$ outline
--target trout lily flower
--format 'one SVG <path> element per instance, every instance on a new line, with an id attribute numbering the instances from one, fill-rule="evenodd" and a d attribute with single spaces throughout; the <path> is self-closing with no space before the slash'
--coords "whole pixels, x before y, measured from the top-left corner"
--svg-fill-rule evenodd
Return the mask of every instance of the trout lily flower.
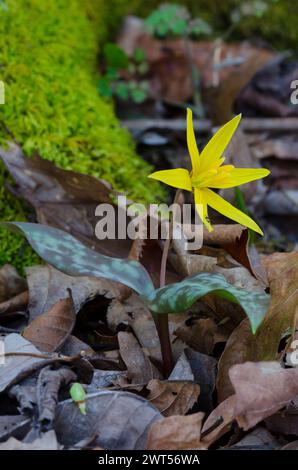
<path id="1" fill-rule="evenodd" d="M 192 116 L 192 111 L 188 107 L 187 112 L 187 145 L 191 160 L 192 168 L 190 172 L 186 169 L 180 168 L 168 170 L 157 171 L 149 175 L 149 178 L 157 180 L 176 188 L 186 190 L 194 193 L 195 206 L 198 213 L 204 224 L 210 232 L 213 229 L 208 217 L 208 205 L 225 216 L 240 224 L 245 226 L 258 233 L 263 235 L 261 228 L 247 215 L 235 207 L 225 200 L 210 188 L 219 189 L 225 189 L 235 187 L 267 176 L 271 172 L 266 169 L 235 168 L 232 164 L 224 165 L 225 157 L 222 155 L 236 130 L 242 115 L 238 115 L 218 130 L 208 143 L 200 154 L 196 144 Z"/>

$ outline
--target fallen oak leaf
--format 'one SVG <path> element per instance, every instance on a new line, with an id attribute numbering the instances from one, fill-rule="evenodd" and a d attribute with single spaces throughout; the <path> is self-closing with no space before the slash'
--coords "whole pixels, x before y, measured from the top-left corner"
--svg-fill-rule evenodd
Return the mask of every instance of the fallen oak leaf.
<path id="1" fill-rule="evenodd" d="M 184 415 L 193 407 L 197 400 L 200 390 L 200 386 L 194 382 L 179 380 L 171 380 L 163 381 L 156 379 L 152 379 L 146 387 L 150 392 L 147 398 L 164 416 L 180 415 Z"/>
<path id="2" fill-rule="evenodd" d="M 149 450 L 192 450 L 205 449 L 208 447 L 201 440 L 201 431 L 202 421 L 204 417 L 204 413 L 197 413 L 185 416 L 174 416 L 168 417 L 161 421 L 158 421 L 152 425 L 149 431 L 146 449 Z"/>
<path id="3" fill-rule="evenodd" d="M 58 301 L 50 310 L 36 318 L 25 329 L 23 333 L 23 337 L 28 340 L 41 350 L 47 352 L 53 352 L 60 349 L 72 331 L 74 326 L 76 317 L 74 311 L 72 298 L 69 297 Z"/>

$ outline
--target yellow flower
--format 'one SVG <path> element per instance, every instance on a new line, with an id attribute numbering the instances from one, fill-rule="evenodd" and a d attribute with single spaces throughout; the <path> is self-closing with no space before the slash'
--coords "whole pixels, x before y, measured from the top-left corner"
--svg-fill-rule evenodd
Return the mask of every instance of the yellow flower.
<path id="1" fill-rule="evenodd" d="M 213 229 L 208 218 L 208 205 L 225 216 L 263 235 L 263 233 L 260 227 L 247 215 L 236 208 L 209 188 L 223 189 L 230 188 L 268 176 L 270 171 L 266 169 L 235 168 L 233 165 L 222 165 L 225 159 L 222 155 L 237 128 L 242 115 L 238 115 L 218 130 L 208 143 L 200 155 L 196 143 L 192 119 L 192 111 L 188 107 L 187 112 L 187 144 L 191 160 L 192 168 L 191 172 L 182 168 L 153 172 L 149 177 L 160 181 L 176 188 L 194 192 L 194 196 L 196 209 L 205 226 L 212 232 Z"/>

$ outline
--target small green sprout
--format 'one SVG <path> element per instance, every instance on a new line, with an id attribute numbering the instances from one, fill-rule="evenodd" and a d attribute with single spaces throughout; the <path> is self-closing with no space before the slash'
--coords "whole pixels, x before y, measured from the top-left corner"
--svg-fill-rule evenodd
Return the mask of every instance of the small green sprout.
<path id="1" fill-rule="evenodd" d="M 86 393 L 83 387 L 80 383 L 76 382 L 71 386 L 70 391 L 70 395 L 72 399 L 76 404 L 83 415 L 86 415 Z"/>

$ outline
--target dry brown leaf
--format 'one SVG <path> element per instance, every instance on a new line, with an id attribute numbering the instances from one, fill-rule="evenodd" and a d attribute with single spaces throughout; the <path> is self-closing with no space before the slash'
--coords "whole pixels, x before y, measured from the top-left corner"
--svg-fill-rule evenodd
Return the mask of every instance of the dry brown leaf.
<path id="1" fill-rule="evenodd" d="M 147 446 L 147 450 L 192 450 L 205 449 L 208 447 L 201 440 L 200 436 L 203 417 L 204 417 L 204 413 L 197 413 L 185 416 L 172 416 L 164 419 L 164 420 L 155 422 L 151 427 L 148 434 Z"/>
<path id="2" fill-rule="evenodd" d="M 294 400 L 289 403 L 284 409 L 269 417 L 265 421 L 267 428 L 273 432 L 277 434 L 292 435 L 298 436 L 298 394 Z"/>
<path id="3" fill-rule="evenodd" d="M 294 324 L 298 309 L 298 251 L 291 253 L 276 253 L 266 257 L 263 261 L 265 268 L 267 269 L 270 288 L 271 301 L 269 309 L 263 321 L 255 335 L 251 333 L 247 319 L 244 320 L 231 334 L 219 363 L 219 370 L 217 382 L 218 397 L 220 402 L 234 392 L 230 382 L 228 372 L 231 367 L 236 364 L 240 364 L 246 361 L 253 361 L 272 360 L 277 359 L 280 355 L 278 351 L 280 342 L 284 334 L 292 328 Z"/>
<path id="4" fill-rule="evenodd" d="M 187 411 L 191 409 L 197 400 L 200 390 L 200 386 L 190 381 L 164 381 L 153 379 L 148 384 L 146 388 L 150 391 L 149 395 L 147 398 L 164 416 L 183 415 L 187 413 Z"/>
<path id="5" fill-rule="evenodd" d="M 298 308 L 298 250 L 291 253 L 276 253 L 264 258 L 263 263 L 268 274 L 271 299 L 270 308 L 256 334 L 254 339 L 251 343 L 250 352 L 249 356 L 251 360 L 269 360 L 276 359 L 281 338 L 288 329 L 292 328 Z"/>
<path id="6" fill-rule="evenodd" d="M 213 411 L 208 417 L 203 426 L 202 431 L 202 441 L 205 445 L 209 446 L 215 442 L 219 438 L 224 434 L 230 430 L 230 426 L 235 417 L 234 411 L 236 400 L 236 395 L 232 395 L 224 401 L 216 408 Z"/>
<path id="7" fill-rule="evenodd" d="M 73 277 L 65 274 L 50 266 L 34 266 L 26 269 L 29 288 L 29 307 L 30 319 L 34 319 L 39 315 L 51 309 L 59 300 L 68 296 L 68 290 L 71 291 L 76 314 L 82 308 L 84 304 L 98 296 L 103 296 L 108 299 L 113 299 L 119 295 L 119 290 L 117 284 L 104 279 L 99 279 L 94 277 L 84 276 Z"/>
<path id="8" fill-rule="evenodd" d="M 119 351 L 121 356 L 126 366 L 128 371 L 127 376 L 131 384 L 136 385 L 145 385 L 152 379 L 156 377 L 160 377 L 160 375 L 149 359 L 143 351 L 137 340 L 132 333 L 122 332 L 118 332 Z"/>
<path id="9" fill-rule="evenodd" d="M 0 270 L 0 302 L 3 302 L 10 298 L 19 294 L 27 290 L 27 284 L 24 278 L 20 277 L 13 265 L 5 264 Z"/>
<path id="10" fill-rule="evenodd" d="M 217 326 L 214 320 L 210 318 L 201 318 L 199 319 L 193 319 L 193 321 L 189 321 L 185 322 L 174 331 L 174 334 L 190 347 L 196 351 L 200 352 L 204 354 L 209 354 L 212 352 L 215 342 L 215 333 L 217 329 Z"/>
<path id="11" fill-rule="evenodd" d="M 272 415 L 296 397 L 298 393 L 298 368 L 287 369 L 282 368 L 278 362 L 269 361 L 267 362 L 247 362 L 243 364 L 233 366 L 229 371 L 230 379 L 236 392 L 235 415 L 239 425 L 246 431 L 267 417 Z"/>
<path id="12" fill-rule="evenodd" d="M 28 290 L 23 292 L 5 301 L 0 304 L 0 314 L 2 318 L 5 314 L 5 316 L 11 313 L 18 312 L 25 312 L 27 308 L 29 299 L 29 294 Z"/>
<path id="13" fill-rule="evenodd" d="M 223 353 L 218 364 L 218 372 L 216 384 L 218 397 L 218 401 L 222 402 L 227 399 L 231 395 L 235 393 L 229 377 L 229 369 L 234 365 L 243 363 L 249 359 L 248 355 L 250 343 L 254 338 L 250 327 L 249 320 L 245 319 L 234 329 L 227 342 Z"/>
<path id="14" fill-rule="evenodd" d="M 70 298 L 60 300 L 47 312 L 39 316 L 34 320 L 25 329 L 23 335 L 26 339 L 32 343 L 42 351 L 51 352 L 58 350 L 64 343 L 74 327 L 76 317 L 73 305 L 73 300 Z"/>
<path id="15" fill-rule="evenodd" d="M 270 450 L 279 449 L 280 445 L 279 441 L 269 432 L 262 426 L 258 426 L 250 432 L 239 441 L 235 444 L 229 447 L 229 449 L 242 450 Z"/>
<path id="16" fill-rule="evenodd" d="M 131 243 L 129 239 L 117 240 L 106 239 L 100 241 L 95 235 L 94 228 L 98 220 L 95 214 L 95 210 L 99 203 L 106 203 L 113 204 L 111 198 L 111 186 L 106 182 L 92 176 L 56 167 L 52 162 L 43 159 L 36 155 L 29 159 L 25 158 L 20 148 L 14 144 L 10 144 L 9 150 L 0 149 L 0 157 L 17 183 L 17 194 L 27 200 L 36 209 L 39 222 L 59 228 L 71 234 L 83 243 L 105 255 L 124 257 L 128 255 Z"/>

